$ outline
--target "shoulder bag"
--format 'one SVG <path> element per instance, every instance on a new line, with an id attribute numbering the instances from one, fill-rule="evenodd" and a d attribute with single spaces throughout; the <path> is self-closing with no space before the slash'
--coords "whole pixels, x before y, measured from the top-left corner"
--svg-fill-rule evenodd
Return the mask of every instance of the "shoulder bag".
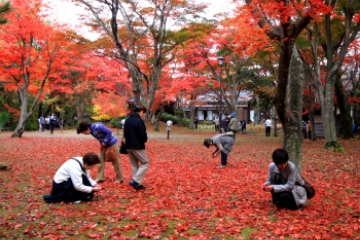
<path id="1" fill-rule="evenodd" d="M 104 150 L 105 152 L 105 161 L 108 162 L 112 162 L 116 160 L 117 158 L 115 149 L 114 145 L 109 147 L 108 147 Z"/>
<path id="2" fill-rule="evenodd" d="M 312 185 L 307 181 L 303 178 L 302 179 L 304 180 L 304 184 L 302 186 L 300 183 L 296 182 L 295 185 L 301 186 L 305 189 L 307 194 L 307 198 L 310 199 L 314 197 L 316 193 L 316 191 Z"/>

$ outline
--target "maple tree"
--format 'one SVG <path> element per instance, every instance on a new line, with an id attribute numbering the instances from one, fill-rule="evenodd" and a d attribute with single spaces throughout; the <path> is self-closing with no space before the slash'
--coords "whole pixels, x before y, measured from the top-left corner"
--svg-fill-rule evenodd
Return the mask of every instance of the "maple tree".
<path id="1" fill-rule="evenodd" d="M 174 58 L 177 48 L 187 37 L 189 33 L 181 30 L 175 31 L 169 30 L 169 25 L 178 26 L 185 24 L 186 17 L 201 11 L 206 6 L 203 4 L 195 4 L 188 0 L 174 1 L 167 0 L 159 1 L 144 1 L 140 4 L 136 1 L 121 1 L 117 0 L 107 1 L 76 0 L 92 12 L 95 22 L 90 23 L 95 29 L 100 30 L 110 39 L 113 44 L 110 48 L 111 55 L 123 63 L 127 68 L 132 80 L 132 87 L 136 105 L 141 103 L 149 109 L 151 109 L 158 86 L 158 82 L 162 73 L 162 68 L 171 62 Z"/>
<path id="2" fill-rule="evenodd" d="M 293 81 L 294 84 L 289 84 L 290 74 L 293 74 L 290 69 L 292 60 L 299 62 L 292 56 L 296 50 L 295 42 L 299 35 L 310 22 L 313 19 L 331 10 L 321 1 L 316 0 L 310 1 L 300 1 L 297 3 L 286 1 L 271 1 L 245 0 L 246 6 L 239 10 L 246 11 L 251 14 L 251 21 L 255 21 L 264 32 L 271 39 L 273 43 L 277 44 L 279 51 L 279 57 L 277 83 L 277 90 L 274 98 L 274 102 L 278 116 L 282 124 L 285 136 L 284 141 L 284 148 L 287 149 L 291 157 L 299 168 L 301 168 L 301 146 L 302 140 L 301 131 L 301 118 L 302 108 L 298 101 L 302 101 L 302 96 L 298 96 L 297 100 L 289 101 L 288 96 L 293 96 L 300 93 L 298 83 L 298 81 Z M 298 74 L 295 74 L 294 77 L 302 77 Z M 297 67 L 294 63 L 293 67 Z M 298 70 L 301 71 L 300 67 Z"/>
<path id="3" fill-rule="evenodd" d="M 32 114 L 36 105 L 49 78 L 54 78 L 58 77 L 53 70 L 54 66 L 62 61 L 58 56 L 64 46 L 63 36 L 60 32 L 55 30 L 50 26 L 44 23 L 40 14 L 41 1 L 36 0 L 24 2 L 18 0 L 12 1 L 12 9 L 7 15 L 9 23 L 0 32 L 0 40 L 1 38 L 0 50 L 2 54 L 0 61 L 0 72 L 3 77 L 0 81 L 6 81 L 5 89 L 17 91 L 21 105 L 19 120 L 12 137 L 21 137 L 24 131 L 24 127 L 27 120 Z M 34 100 L 29 107 L 29 94 L 34 95 Z"/>

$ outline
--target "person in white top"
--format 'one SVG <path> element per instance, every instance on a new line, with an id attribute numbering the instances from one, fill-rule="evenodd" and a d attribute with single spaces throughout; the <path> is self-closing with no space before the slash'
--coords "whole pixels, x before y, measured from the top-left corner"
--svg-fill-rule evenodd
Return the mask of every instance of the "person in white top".
<path id="1" fill-rule="evenodd" d="M 272 120 L 271 122 L 270 118 L 266 118 L 268 119 L 265 121 L 266 132 L 266 136 L 269 137 L 270 135 L 272 124 Z"/>
<path id="2" fill-rule="evenodd" d="M 126 119 L 124 119 L 126 118 L 122 119 L 120 123 L 121 123 L 122 127 L 123 130 L 125 123 Z"/>
<path id="3" fill-rule="evenodd" d="M 100 160 L 97 154 L 90 152 L 81 157 L 75 157 L 68 160 L 58 169 L 53 179 L 53 183 L 52 190 L 50 195 L 45 195 L 44 198 L 45 202 L 50 203 L 57 203 L 62 202 L 69 203 L 71 202 L 78 203 L 82 201 L 90 201 L 93 197 L 95 192 L 101 191 L 101 186 L 96 183 L 90 176 L 90 170 L 98 164 Z"/>
<path id="4" fill-rule="evenodd" d="M 219 119 L 220 118 L 216 117 L 213 122 L 214 122 L 215 126 L 215 131 L 218 132 L 219 130 Z"/>

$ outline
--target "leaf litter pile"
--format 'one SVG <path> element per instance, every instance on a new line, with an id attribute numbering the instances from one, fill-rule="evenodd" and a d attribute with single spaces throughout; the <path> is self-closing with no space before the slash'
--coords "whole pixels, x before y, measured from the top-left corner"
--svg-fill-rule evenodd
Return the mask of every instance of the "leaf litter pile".
<path id="1" fill-rule="evenodd" d="M 73 156 L 81 156 L 88 151 L 99 152 L 99 143 L 91 137 L 80 138 L 55 136 L 48 137 L 28 135 L 22 138 L 11 138 L 5 134 L 0 135 L 0 165 L 7 166 L 0 173 L 0 238 L 26 239 L 31 238 L 56 239 L 77 239 L 82 238 L 105 239 L 360 239 L 360 187 L 359 159 L 360 145 L 358 141 L 339 141 L 345 150 L 343 153 L 328 151 L 323 148 L 324 144 L 323 140 L 314 143 L 304 139 L 303 158 L 303 175 L 317 190 L 316 196 L 310 200 L 303 211 L 276 210 L 270 200 L 270 194 L 262 191 L 260 187 L 266 179 L 268 165 L 271 161 L 271 154 L 274 149 L 281 146 L 281 138 L 265 138 L 262 131 L 258 133 L 250 132 L 246 135 L 238 134 L 233 150 L 228 159 L 229 167 L 221 169 L 217 168 L 220 162 L 220 158 L 211 158 L 211 152 L 215 149 L 208 149 L 202 145 L 203 138 L 212 136 L 213 132 L 189 132 L 185 134 L 179 133 L 167 140 L 165 136 L 149 134 L 149 140 L 146 147 L 150 162 L 150 166 L 143 183 L 148 187 L 143 191 L 135 191 L 128 183 L 131 179 L 131 169 L 128 155 L 121 155 L 120 161 L 124 174 L 124 183 L 120 184 L 113 183 L 115 176 L 112 165 L 107 162 L 105 170 L 106 180 L 101 185 L 104 189 L 97 194 L 92 202 L 76 204 L 45 204 L 42 196 L 50 193 L 54 174 L 64 161 Z M 97 171 L 94 167 L 91 174 L 95 180 Z"/>

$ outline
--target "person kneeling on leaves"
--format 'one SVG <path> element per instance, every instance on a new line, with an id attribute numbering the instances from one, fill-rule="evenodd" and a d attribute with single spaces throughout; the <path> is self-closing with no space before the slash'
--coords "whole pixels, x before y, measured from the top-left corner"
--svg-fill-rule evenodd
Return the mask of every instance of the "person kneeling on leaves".
<path id="1" fill-rule="evenodd" d="M 204 139 L 204 145 L 208 148 L 211 146 L 215 146 L 216 148 L 214 152 L 212 154 L 213 157 L 216 157 L 221 151 L 221 164 L 218 168 L 222 168 L 227 166 L 227 159 L 228 155 L 231 151 L 235 140 L 234 137 L 234 132 L 227 132 L 223 134 L 218 134 L 214 136 L 211 138 Z"/>
<path id="2" fill-rule="evenodd" d="M 272 202 L 279 208 L 286 208 L 295 210 L 298 209 L 302 209 L 305 205 L 307 200 L 307 196 L 306 191 L 303 187 L 297 184 L 303 185 L 304 181 L 299 174 L 295 164 L 290 161 L 286 149 L 279 148 L 275 149 L 272 155 L 273 161 L 269 166 L 267 181 L 261 186 L 263 191 L 271 192 L 272 196 Z"/>
<path id="3" fill-rule="evenodd" d="M 100 161 L 99 157 L 94 153 L 90 152 L 81 157 L 75 157 L 68 160 L 58 169 L 53 179 L 53 183 L 52 190 L 50 195 L 45 195 L 44 198 L 45 202 L 50 203 L 57 203 L 61 202 L 70 203 L 79 203 L 82 201 L 90 201 L 93 197 L 95 192 L 101 191 L 101 186 L 96 183 L 90 176 L 90 170 L 97 165 Z"/>

